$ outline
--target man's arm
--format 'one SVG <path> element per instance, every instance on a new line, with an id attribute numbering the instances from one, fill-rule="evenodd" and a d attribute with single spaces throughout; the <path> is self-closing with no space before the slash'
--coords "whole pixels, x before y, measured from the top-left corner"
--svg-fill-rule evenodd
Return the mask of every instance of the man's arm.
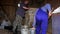
<path id="1" fill-rule="evenodd" d="M 49 11 L 49 15 L 48 13 L 49 17 L 51 17 L 53 13 L 52 14 L 53 9 L 53 7 L 51 11 Z"/>
<path id="2" fill-rule="evenodd" d="M 25 9 L 30 9 L 24 6 L 22 7 Z"/>
<path id="3" fill-rule="evenodd" d="M 51 17 L 53 13 L 52 14 L 53 8 L 52 9 L 50 4 L 47 4 L 45 5 L 49 13 L 48 12 L 49 17 Z"/>
<path id="4" fill-rule="evenodd" d="M 34 21 L 32 25 L 33 26 L 32 29 L 35 30 L 36 20 L 36 14 L 39 9 L 38 7 L 35 13 L 34 20 Z"/>

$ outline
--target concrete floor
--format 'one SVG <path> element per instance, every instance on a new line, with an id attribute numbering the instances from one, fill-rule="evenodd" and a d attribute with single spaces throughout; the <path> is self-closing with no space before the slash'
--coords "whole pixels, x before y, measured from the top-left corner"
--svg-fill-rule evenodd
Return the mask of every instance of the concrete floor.
<path id="1" fill-rule="evenodd" d="M 0 34 L 13 34 L 13 32 L 9 32 L 8 30 L 0 30 Z"/>

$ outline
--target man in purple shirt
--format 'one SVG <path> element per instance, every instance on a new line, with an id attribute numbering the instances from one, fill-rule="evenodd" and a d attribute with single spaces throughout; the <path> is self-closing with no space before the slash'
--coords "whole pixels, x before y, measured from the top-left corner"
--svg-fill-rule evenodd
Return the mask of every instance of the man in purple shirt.
<path id="1" fill-rule="evenodd" d="M 34 22 L 32 26 L 33 26 L 33 30 L 35 27 L 36 31 L 36 34 L 46 34 L 47 29 L 48 25 L 48 17 L 51 16 L 52 12 L 51 14 L 51 5 L 48 3 L 45 4 L 45 5 L 37 9 L 37 10 L 34 17 Z M 48 13 L 47 11 L 48 9 Z"/>

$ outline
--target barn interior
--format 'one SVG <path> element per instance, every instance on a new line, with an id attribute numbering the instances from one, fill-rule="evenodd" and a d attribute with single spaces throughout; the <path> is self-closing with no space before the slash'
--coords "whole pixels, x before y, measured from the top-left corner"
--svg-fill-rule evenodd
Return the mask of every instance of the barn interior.
<path id="1" fill-rule="evenodd" d="M 1 26 L 3 19 L 6 19 L 10 21 L 9 25 L 10 24 L 12 26 L 14 21 L 16 17 L 16 11 L 18 7 L 18 3 L 26 0 L 0 0 L 0 33 L 3 34 L 14 34 L 13 31 L 6 29 L 3 28 L 3 26 Z M 28 25 L 29 29 L 30 27 L 31 29 L 34 18 L 34 14 L 37 8 L 40 7 L 40 3 L 42 3 L 44 1 L 44 2 L 48 2 L 51 3 L 53 9 L 54 8 L 55 9 L 60 6 L 60 0 L 45 0 L 46 1 L 43 0 L 27 0 L 29 1 L 29 5 L 30 9 L 27 11 L 26 12 L 25 17 L 26 17 L 22 24 L 24 24 Z M 52 29 L 53 31 L 52 24 L 52 20 L 54 17 L 52 19 L 52 16 L 59 16 L 60 18 L 60 15 L 59 14 L 55 14 L 53 15 L 49 18 L 48 28 L 47 33 L 48 34 L 52 34 Z M 20 32 L 17 33 L 20 34 Z M 1 14 L 2 14 L 2 15 L 1 16 Z M 58 20 L 58 19 L 57 18 L 57 20 Z M 9 28 L 9 27 L 8 26 L 8 28 Z M 12 27 L 11 26 L 11 28 L 12 28 Z"/>

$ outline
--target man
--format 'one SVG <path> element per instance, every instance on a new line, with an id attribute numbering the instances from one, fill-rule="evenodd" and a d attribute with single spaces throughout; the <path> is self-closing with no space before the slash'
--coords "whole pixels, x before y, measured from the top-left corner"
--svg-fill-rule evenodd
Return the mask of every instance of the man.
<path id="1" fill-rule="evenodd" d="M 28 3 L 29 3 L 29 1 L 24 1 L 23 3 L 20 3 L 20 7 L 18 7 L 17 11 L 16 11 L 16 18 L 13 24 L 13 31 L 15 31 L 16 27 L 17 27 L 17 30 L 19 30 L 20 31 L 21 25 L 23 25 L 21 24 L 23 19 L 25 19 L 25 11 L 27 11 L 29 8 L 28 8 Z M 18 26 L 18 27 L 17 26 Z"/>
<path id="2" fill-rule="evenodd" d="M 46 33 L 48 26 L 48 17 L 50 17 L 52 15 L 51 10 L 52 12 L 51 7 L 52 6 L 48 3 L 47 3 L 43 5 L 39 8 L 37 10 L 35 14 L 33 26 L 33 29 L 36 29 L 36 34 L 46 34 Z M 47 11 L 48 9 L 48 13 Z"/>
<path id="3" fill-rule="evenodd" d="M 20 7 L 18 7 L 16 14 L 21 16 L 23 19 L 25 16 L 25 10 L 26 12 L 29 8 L 28 7 L 28 2 L 30 1 L 25 1 L 22 3 L 20 3 Z"/>

